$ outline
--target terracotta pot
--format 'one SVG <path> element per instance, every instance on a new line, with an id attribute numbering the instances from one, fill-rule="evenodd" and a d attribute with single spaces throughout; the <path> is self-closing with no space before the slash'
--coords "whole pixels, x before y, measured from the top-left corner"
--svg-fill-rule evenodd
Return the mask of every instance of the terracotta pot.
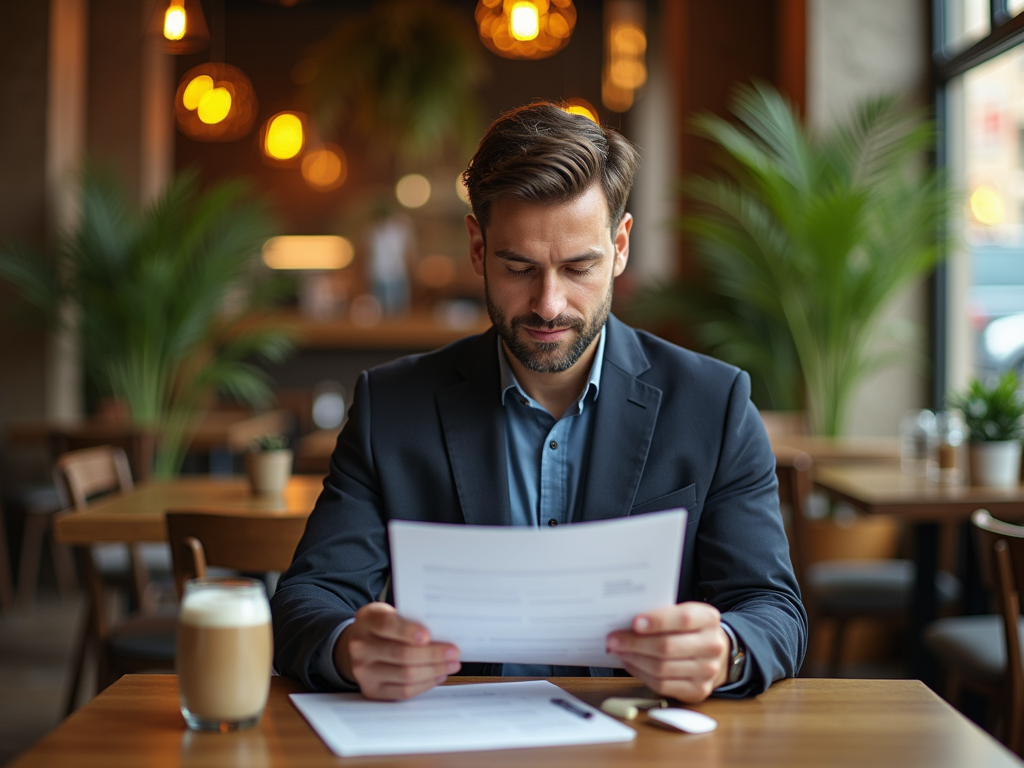
<path id="1" fill-rule="evenodd" d="M 293 453 L 289 448 L 280 450 L 246 454 L 246 466 L 253 492 L 257 495 L 279 497 L 283 495 L 292 471 Z"/>
<path id="2" fill-rule="evenodd" d="M 973 442 L 969 444 L 969 459 L 970 481 L 973 486 L 1012 487 L 1019 484 L 1021 472 L 1021 442 L 1016 440 L 1005 441 Z"/>

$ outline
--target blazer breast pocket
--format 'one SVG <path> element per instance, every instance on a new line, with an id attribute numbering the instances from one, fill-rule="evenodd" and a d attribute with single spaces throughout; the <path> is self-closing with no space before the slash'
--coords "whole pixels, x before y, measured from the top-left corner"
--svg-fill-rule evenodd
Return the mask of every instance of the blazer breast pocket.
<path id="1" fill-rule="evenodd" d="M 691 484 L 678 490 L 632 507 L 629 515 L 641 514 L 678 508 L 682 507 L 687 509 L 690 514 L 688 524 L 694 520 L 693 512 L 696 505 L 696 484 Z"/>

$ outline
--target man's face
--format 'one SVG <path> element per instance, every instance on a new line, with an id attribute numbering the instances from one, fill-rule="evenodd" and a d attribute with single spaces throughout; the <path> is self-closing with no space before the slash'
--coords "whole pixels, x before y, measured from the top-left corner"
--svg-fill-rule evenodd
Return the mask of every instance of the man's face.
<path id="1" fill-rule="evenodd" d="M 489 315 L 506 347 L 524 368 L 541 373 L 557 373 L 570 369 L 594 341 L 610 312 L 613 279 L 623 272 L 627 261 L 632 217 L 627 213 L 612 234 L 606 197 L 598 183 L 578 198 L 565 204 L 539 204 L 503 197 L 492 204 L 485 246 L 483 234 L 474 216 L 466 217 L 471 241 L 471 257 L 475 271 L 484 278 Z"/>

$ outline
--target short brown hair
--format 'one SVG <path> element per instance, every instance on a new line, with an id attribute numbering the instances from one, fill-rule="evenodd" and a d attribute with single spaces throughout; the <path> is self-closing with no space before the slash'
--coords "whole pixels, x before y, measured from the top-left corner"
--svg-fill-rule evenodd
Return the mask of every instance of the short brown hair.
<path id="1" fill-rule="evenodd" d="M 568 113 L 557 103 L 538 101 L 502 114 L 488 128 L 463 176 L 473 212 L 483 230 L 489 222 L 491 205 L 496 199 L 507 196 L 538 203 L 562 203 L 576 199 L 599 180 L 608 203 L 612 233 L 621 221 L 639 162 L 639 153 L 622 135 L 583 116 Z"/>

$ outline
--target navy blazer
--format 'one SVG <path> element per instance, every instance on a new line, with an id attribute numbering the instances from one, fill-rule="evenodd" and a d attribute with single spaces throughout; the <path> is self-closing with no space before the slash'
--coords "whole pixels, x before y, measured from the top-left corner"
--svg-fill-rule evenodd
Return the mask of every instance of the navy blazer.
<path id="1" fill-rule="evenodd" d="M 749 399 L 749 377 L 738 369 L 631 328 L 610 316 L 589 464 L 585 469 L 581 521 L 601 520 L 685 506 L 689 512 L 677 600 L 702 600 L 718 607 L 747 648 L 754 673 L 746 694 L 762 692 L 775 680 L 797 674 L 806 648 L 807 620 L 793 571 L 779 509 L 773 454 L 757 410 Z M 330 687 L 315 668 L 320 648 L 333 629 L 381 593 L 390 569 L 386 522 L 394 519 L 509 526 L 511 519 L 496 339 L 493 329 L 428 354 L 406 357 L 360 374 L 348 419 L 331 459 L 330 471 L 289 570 L 283 575 L 272 601 L 276 668 L 317 691 Z M 482 674 L 482 666 L 466 664 L 462 673 Z"/>

